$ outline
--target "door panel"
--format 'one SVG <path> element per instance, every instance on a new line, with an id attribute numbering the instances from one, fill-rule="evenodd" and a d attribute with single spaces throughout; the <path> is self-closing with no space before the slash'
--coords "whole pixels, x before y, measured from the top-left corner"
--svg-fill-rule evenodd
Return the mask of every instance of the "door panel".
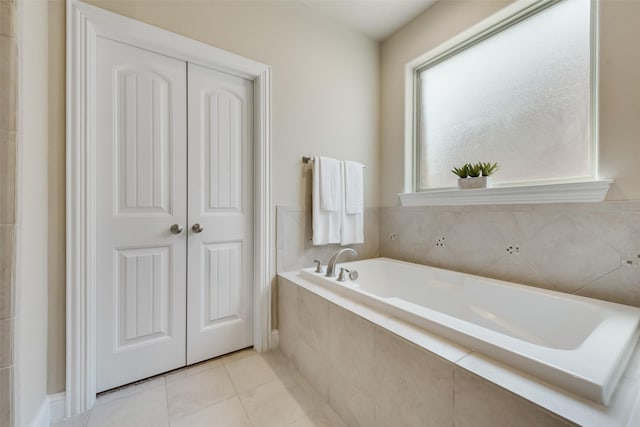
<path id="1" fill-rule="evenodd" d="M 204 290 L 205 298 L 203 298 L 203 326 L 208 327 L 217 323 L 241 318 L 243 314 L 242 295 L 236 284 L 241 280 L 242 273 L 241 268 L 242 246 L 240 242 L 212 244 L 203 245 L 205 253 L 204 267 Z"/>
<path id="2" fill-rule="evenodd" d="M 186 63 L 161 55 L 98 37 L 97 48 L 97 137 L 96 184 L 97 188 L 96 213 L 99 225 L 97 231 L 97 390 L 101 391 L 183 366 L 185 362 L 186 329 L 186 233 L 172 234 L 169 229 L 173 223 L 186 227 L 187 212 L 186 183 Z"/>
<path id="3" fill-rule="evenodd" d="M 188 99 L 189 109 L 188 126 L 189 142 L 188 199 L 189 207 L 187 357 L 187 363 L 193 363 L 249 346 L 253 343 L 253 300 L 252 295 L 253 249 L 253 219 L 252 210 L 253 176 L 252 128 L 253 112 L 253 82 L 195 65 L 188 64 Z M 197 234 L 191 227 L 197 223 L 205 228 Z"/>
<path id="4" fill-rule="evenodd" d="M 150 342 L 169 336 L 171 332 L 169 320 L 171 310 L 169 290 L 169 277 L 172 260 L 170 246 L 160 247 L 116 250 L 117 254 L 116 277 L 117 286 L 115 299 L 117 312 L 115 318 L 116 324 L 117 350 L 121 350 L 128 345 L 143 342 Z"/>
<path id="5" fill-rule="evenodd" d="M 172 173 L 170 166 L 170 143 L 169 139 L 170 123 L 170 83 L 162 76 L 154 72 L 141 68 L 136 69 L 130 66 L 122 66 L 114 69 L 114 88 L 116 92 L 114 110 L 118 146 L 116 146 L 119 158 L 115 159 L 117 187 L 117 212 L 126 214 L 171 213 L 169 208 Z"/>

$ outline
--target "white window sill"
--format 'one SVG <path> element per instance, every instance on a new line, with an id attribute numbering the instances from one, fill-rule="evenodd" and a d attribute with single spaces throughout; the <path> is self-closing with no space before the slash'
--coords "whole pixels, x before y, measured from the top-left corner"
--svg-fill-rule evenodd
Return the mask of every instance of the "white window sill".
<path id="1" fill-rule="evenodd" d="M 413 206 L 439 206 L 462 205 L 511 204 L 587 202 L 598 202 L 603 201 L 610 186 L 614 181 L 610 179 L 600 179 L 587 181 L 563 183 L 543 184 L 535 184 L 463 190 L 457 189 L 440 189 L 411 193 L 398 193 L 402 207 Z"/>

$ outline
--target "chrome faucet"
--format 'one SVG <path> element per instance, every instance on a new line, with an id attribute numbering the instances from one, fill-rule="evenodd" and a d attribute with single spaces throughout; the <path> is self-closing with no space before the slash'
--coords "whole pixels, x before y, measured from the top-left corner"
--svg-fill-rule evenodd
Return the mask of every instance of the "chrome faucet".
<path id="1" fill-rule="evenodd" d="M 325 277 L 327 277 L 331 278 L 335 277 L 335 267 L 337 263 L 338 259 L 342 253 L 346 252 L 350 252 L 351 253 L 357 257 L 358 255 L 357 251 L 351 248 L 345 248 L 340 250 L 332 257 L 328 263 L 326 272 Z"/>

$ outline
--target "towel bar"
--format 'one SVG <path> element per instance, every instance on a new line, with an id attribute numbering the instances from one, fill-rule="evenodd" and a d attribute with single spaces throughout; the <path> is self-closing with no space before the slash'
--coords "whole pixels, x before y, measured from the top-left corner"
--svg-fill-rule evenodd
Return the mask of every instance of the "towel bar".
<path id="1" fill-rule="evenodd" d="M 313 157 L 303 156 L 302 158 L 302 162 L 306 164 L 312 162 L 313 162 Z M 365 164 L 364 166 L 363 164 L 363 168 L 366 168 Z"/>

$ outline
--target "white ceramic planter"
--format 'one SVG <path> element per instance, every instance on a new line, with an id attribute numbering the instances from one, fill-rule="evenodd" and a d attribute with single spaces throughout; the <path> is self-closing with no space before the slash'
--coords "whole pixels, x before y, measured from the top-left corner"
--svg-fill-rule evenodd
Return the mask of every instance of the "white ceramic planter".
<path id="1" fill-rule="evenodd" d="M 483 176 L 479 177 L 459 178 L 458 181 L 458 189 L 470 189 L 487 188 L 488 176 Z"/>

